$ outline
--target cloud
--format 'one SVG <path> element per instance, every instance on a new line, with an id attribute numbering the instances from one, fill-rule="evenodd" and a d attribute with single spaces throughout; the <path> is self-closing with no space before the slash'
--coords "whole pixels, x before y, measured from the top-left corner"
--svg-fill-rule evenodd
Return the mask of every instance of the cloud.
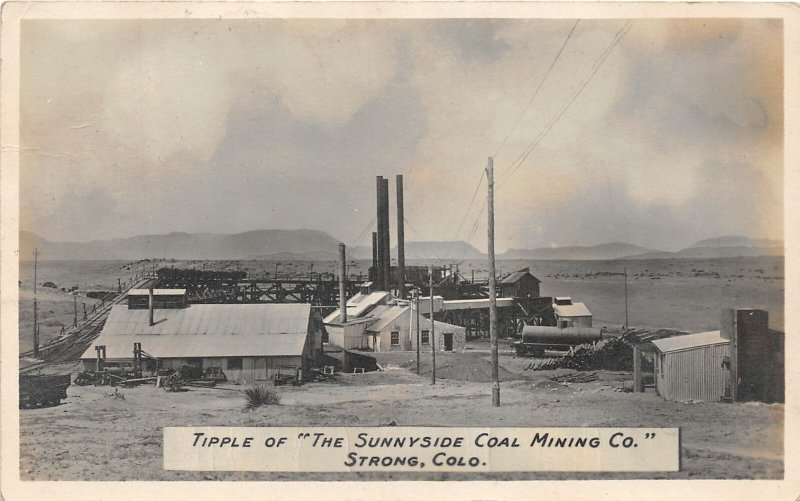
<path id="1" fill-rule="evenodd" d="M 575 20 L 250 20 L 26 21 L 23 25 L 21 210 L 25 227 L 52 239 L 87 239 L 171 231 L 240 231 L 265 227 L 306 227 L 326 230 L 351 244 L 374 215 L 374 175 L 405 175 L 407 235 L 414 240 L 470 237 L 477 246 L 485 246 L 485 214 L 478 214 L 485 196 L 485 183 L 475 192 L 488 156 L 494 155 L 498 188 L 498 248 L 625 240 L 650 246 L 687 244 L 722 231 L 780 238 L 782 231 L 783 54 L 781 22 L 766 20 L 637 20 L 564 115 L 512 176 L 512 165 L 592 73 L 594 63 L 624 24 L 624 20 L 581 20 L 558 61 L 525 114 L 521 115 Z"/>

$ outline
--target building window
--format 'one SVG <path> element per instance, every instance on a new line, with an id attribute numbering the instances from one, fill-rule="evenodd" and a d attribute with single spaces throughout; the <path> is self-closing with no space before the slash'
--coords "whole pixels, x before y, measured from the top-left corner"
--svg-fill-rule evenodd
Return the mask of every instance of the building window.
<path id="1" fill-rule="evenodd" d="M 430 343 L 429 336 L 429 331 L 427 330 L 422 330 L 421 333 L 421 343 L 422 345 L 426 345 Z"/>
<path id="2" fill-rule="evenodd" d="M 243 366 L 242 357 L 229 357 L 227 360 L 227 369 L 237 369 L 241 370 Z"/>
<path id="3" fill-rule="evenodd" d="M 397 331 L 392 331 L 391 334 L 391 345 L 394 346 L 399 346 L 399 332 Z"/>

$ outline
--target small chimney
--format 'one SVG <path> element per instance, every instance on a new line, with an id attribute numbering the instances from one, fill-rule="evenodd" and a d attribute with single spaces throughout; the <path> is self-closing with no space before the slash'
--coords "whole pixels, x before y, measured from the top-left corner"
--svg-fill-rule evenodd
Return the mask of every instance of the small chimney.
<path id="1" fill-rule="evenodd" d="M 346 303 L 347 300 L 346 295 L 346 289 L 345 282 L 347 278 L 346 273 L 346 248 L 344 243 L 340 243 L 338 248 L 339 250 L 339 298 L 340 318 L 340 322 L 344 324 L 347 320 Z"/>
<path id="2" fill-rule="evenodd" d="M 148 296 L 149 302 L 148 301 L 149 309 L 149 326 L 154 326 L 154 292 L 152 284 L 149 288 L 149 292 Z"/>

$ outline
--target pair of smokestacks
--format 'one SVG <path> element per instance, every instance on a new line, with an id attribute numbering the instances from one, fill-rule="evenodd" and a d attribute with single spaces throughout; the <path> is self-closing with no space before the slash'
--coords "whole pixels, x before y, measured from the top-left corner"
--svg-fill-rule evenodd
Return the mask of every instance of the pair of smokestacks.
<path id="1" fill-rule="evenodd" d="M 392 285 L 390 245 L 389 202 L 389 195 L 388 180 L 378 175 L 376 180 L 377 198 L 377 231 L 372 233 L 372 249 L 373 253 L 372 266 L 374 274 L 374 290 L 389 291 Z M 397 287 L 400 299 L 406 299 L 405 279 L 404 228 L 403 193 L 403 175 L 396 175 L 397 204 L 398 263 Z M 347 321 L 346 304 L 346 253 L 345 244 L 341 243 L 339 247 L 339 264 L 340 268 L 339 293 L 340 320 L 341 324 Z"/>
<path id="2" fill-rule="evenodd" d="M 374 285 L 376 290 L 391 291 L 392 285 L 396 285 L 401 299 L 406 299 L 405 280 L 404 229 L 403 191 L 403 175 L 396 175 L 396 182 L 398 254 L 398 273 L 396 279 L 397 284 L 392 284 L 390 240 L 389 205 L 389 193 L 388 180 L 378 175 L 376 179 L 377 205 L 377 231 L 373 233 L 373 257 Z"/>

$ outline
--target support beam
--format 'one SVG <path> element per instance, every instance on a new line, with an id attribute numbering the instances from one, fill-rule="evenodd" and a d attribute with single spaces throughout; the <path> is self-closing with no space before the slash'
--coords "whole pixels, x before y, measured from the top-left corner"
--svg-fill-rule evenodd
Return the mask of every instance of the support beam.
<path id="1" fill-rule="evenodd" d="M 643 392 L 641 369 L 641 352 L 639 346 L 634 346 L 633 349 L 633 392 L 638 393 Z"/>
<path id="2" fill-rule="evenodd" d="M 149 322 L 149 326 L 154 326 L 154 292 L 153 285 L 150 285 L 148 295 Z"/>

